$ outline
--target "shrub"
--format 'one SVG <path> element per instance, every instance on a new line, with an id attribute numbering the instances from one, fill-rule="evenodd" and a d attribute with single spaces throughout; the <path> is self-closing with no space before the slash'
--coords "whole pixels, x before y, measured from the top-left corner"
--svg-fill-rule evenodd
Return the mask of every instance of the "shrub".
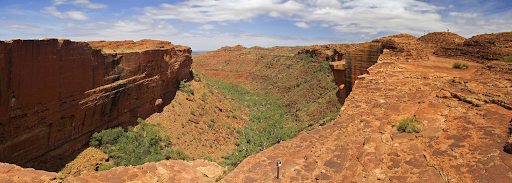
<path id="1" fill-rule="evenodd" d="M 167 159 L 171 159 L 182 158 L 186 156 L 180 151 L 176 150 L 172 150 L 170 143 L 170 136 L 161 136 L 159 130 L 158 126 L 143 122 L 145 121 L 139 118 L 138 120 L 139 124 L 134 127 L 129 127 L 126 132 L 120 127 L 104 130 L 93 134 L 90 139 L 90 146 L 97 148 L 108 154 L 109 158 L 115 166 L 141 165 L 148 162 L 155 162 Z M 110 168 L 105 165 L 102 169 Z"/>
<path id="2" fill-rule="evenodd" d="M 111 169 L 115 167 L 114 165 L 110 164 L 103 164 L 99 166 L 97 170 L 98 171 L 110 170 Z"/>
<path id="3" fill-rule="evenodd" d="M 190 83 L 186 83 L 183 81 L 181 81 L 179 85 L 179 90 L 185 93 L 190 95 L 194 95 L 194 91 L 191 87 L 191 84 Z"/>
<path id="4" fill-rule="evenodd" d="M 215 160 L 209 156 L 207 155 L 202 155 L 198 158 L 196 159 L 201 159 L 206 160 L 212 162 L 216 162 L 216 160 Z"/>
<path id="5" fill-rule="evenodd" d="M 195 110 L 191 110 L 190 113 L 190 114 L 195 116 L 196 115 L 196 111 Z"/>
<path id="6" fill-rule="evenodd" d="M 418 119 L 414 116 L 415 117 L 409 117 L 401 120 L 398 125 L 397 128 L 398 131 L 409 133 L 417 133 L 421 132 L 421 127 L 420 129 L 419 125 L 421 122 L 417 120 Z"/>
<path id="7" fill-rule="evenodd" d="M 453 68 L 458 69 L 468 69 L 469 66 L 466 64 L 458 62 L 454 62 L 453 64 Z"/>
<path id="8" fill-rule="evenodd" d="M 253 92 L 241 86 L 235 84 L 216 81 L 217 87 L 228 95 L 250 109 L 249 120 L 249 124 L 240 129 L 236 129 L 240 136 L 236 143 L 237 147 L 233 153 L 223 157 L 225 160 L 223 164 L 227 165 L 229 169 L 235 167 L 247 157 L 251 155 L 259 152 L 273 145 L 294 137 L 296 134 L 296 129 L 285 127 L 285 116 L 286 110 L 280 103 L 280 98 L 273 96 L 266 96 L 260 93 Z M 237 116 L 239 115 L 234 113 L 230 116 Z"/>
<path id="9" fill-rule="evenodd" d="M 512 54 L 508 54 L 510 55 L 503 57 L 505 58 L 500 59 L 500 61 L 505 62 L 512 62 Z"/>
<path id="10" fill-rule="evenodd" d="M 208 93 L 204 92 L 202 94 L 202 100 L 206 100 L 207 94 Z"/>
<path id="11" fill-rule="evenodd" d="M 213 128 L 214 127 L 214 123 L 212 122 L 210 122 L 206 125 L 210 128 Z"/>
<path id="12" fill-rule="evenodd" d="M 182 150 L 178 149 L 173 150 L 175 151 L 170 151 L 167 153 L 166 154 L 167 159 L 183 160 L 188 161 L 192 160 L 192 158 L 185 154 Z"/>

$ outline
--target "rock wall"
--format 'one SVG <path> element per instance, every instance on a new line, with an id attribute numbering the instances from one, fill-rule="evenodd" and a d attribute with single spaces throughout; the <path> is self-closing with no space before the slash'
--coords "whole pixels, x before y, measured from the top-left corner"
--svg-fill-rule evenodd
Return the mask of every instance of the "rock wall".
<path id="1" fill-rule="evenodd" d="M 377 63 L 380 55 L 383 51 L 382 45 L 378 43 L 369 43 L 364 45 L 353 51 L 349 52 L 345 63 L 346 67 L 346 79 L 345 88 L 347 95 L 351 92 L 354 84 L 357 79 L 357 76 L 369 73 L 368 72 L 368 68 Z"/>
<path id="2" fill-rule="evenodd" d="M 349 95 L 356 80 L 357 76 L 369 73 L 367 69 L 378 62 L 379 57 L 383 52 L 384 43 L 376 42 L 374 43 L 368 43 L 348 45 L 342 44 L 337 44 L 323 45 L 321 46 L 317 45 L 306 47 L 301 50 L 297 53 L 299 55 L 306 54 L 310 55 L 310 57 L 328 61 L 330 62 L 330 67 L 333 73 L 335 83 L 339 88 L 336 94 L 339 103 L 343 105 L 345 100 Z"/>
<path id="3" fill-rule="evenodd" d="M 61 158 L 66 157 L 84 146 L 92 133 L 104 129 L 121 125 L 125 126 L 135 123 L 137 117 L 145 118 L 161 109 L 172 100 L 178 87 L 179 81 L 190 79 L 191 51 L 190 47 L 170 46 L 135 52 L 102 54 L 101 49 L 93 49 L 88 43 L 65 40 L 49 39 L 47 40 L 16 40 L 0 43 L 0 161 L 38 169 L 52 170 L 51 166 Z"/>
<path id="4" fill-rule="evenodd" d="M 425 53 L 429 58 L 424 60 L 423 53 L 417 52 L 417 41 L 408 39 L 397 39 L 396 45 L 403 45 L 405 49 L 386 48 L 376 64 L 368 69 L 369 74 L 359 76 L 337 119 L 333 122 L 319 128 L 299 135 L 295 138 L 280 143 L 247 158 L 220 182 L 512 182 L 512 155 L 504 151 L 504 144 L 510 144 L 510 124 L 512 117 L 511 103 L 512 99 L 511 64 L 498 62 L 485 65 L 469 62 L 463 60 L 439 57 L 430 52 Z M 401 133 L 396 126 L 403 118 L 416 117 L 420 122 L 421 133 Z M 453 62 L 462 62 L 469 65 L 468 69 L 452 69 Z M 276 161 L 282 162 L 279 171 L 280 180 L 276 179 L 277 174 Z M 419 53 L 420 55 L 408 55 L 416 60 L 403 59 L 410 53 Z"/>

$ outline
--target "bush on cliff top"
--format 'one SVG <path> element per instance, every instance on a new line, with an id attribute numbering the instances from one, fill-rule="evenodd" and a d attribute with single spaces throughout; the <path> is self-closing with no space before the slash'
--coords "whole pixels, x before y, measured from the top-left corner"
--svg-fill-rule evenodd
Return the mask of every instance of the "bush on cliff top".
<path id="1" fill-rule="evenodd" d="M 500 59 L 500 61 L 505 62 L 512 62 L 512 54 L 508 54 L 510 55 L 503 57 L 505 58 Z"/>
<path id="2" fill-rule="evenodd" d="M 397 128 L 398 131 L 409 133 L 417 133 L 421 132 L 421 128 L 419 127 L 420 121 L 419 122 L 415 116 L 413 117 L 409 117 L 401 120 L 398 125 Z"/>
<path id="3" fill-rule="evenodd" d="M 178 150 L 174 150 L 171 148 L 169 136 L 161 137 L 158 126 L 143 122 L 145 121 L 139 118 L 137 126 L 128 128 L 126 132 L 120 127 L 105 130 L 93 134 L 90 139 L 90 146 L 97 148 L 108 154 L 110 160 L 117 166 L 141 165 L 148 162 L 155 162 L 167 159 L 184 159 L 186 160 L 191 159 Z"/>
<path id="4" fill-rule="evenodd" d="M 469 66 L 466 64 L 458 62 L 454 62 L 453 64 L 453 68 L 458 69 L 468 69 Z"/>

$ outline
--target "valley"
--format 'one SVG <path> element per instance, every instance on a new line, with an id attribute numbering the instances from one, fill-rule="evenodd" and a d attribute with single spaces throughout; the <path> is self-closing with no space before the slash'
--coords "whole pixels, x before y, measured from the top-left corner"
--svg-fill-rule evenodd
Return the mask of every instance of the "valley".
<path id="1" fill-rule="evenodd" d="M 173 182 L 191 181 L 196 182 L 406 182 L 509 182 L 512 178 L 512 145 L 510 131 L 512 119 L 512 65 L 505 59 L 512 51 L 512 32 L 480 35 L 467 39 L 450 32 L 434 32 L 418 38 L 407 34 L 394 35 L 359 44 L 339 44 L 270 48 L 233 46 L 192 56 L 190 48 L 161 41 L 144 40 L 136 42 L 72 42 L 68 40 L 49 40 L 0 42 L 0 70 L 4 73 L 0 79 L 1 102 L 0 162 L 0 179 L 15 180 L 16 175 L 32 174 L 22 180 L 45 182 L 110 182 L 114 181 Z M 188 157 L 180 160 L 174 157 L 141 165 L 114 167 L 98 172 L 102 164 L 109 164 L 109 154 L 88 146 L 90 135 L 105 129 L 120 126 L 126 128 L 137 124 L 137 117 L 158 127 L 160 136 L 169 136 L 168 145 L 174 151 L 178 150 Z M 418 120 L 418 133 L 400 132 L 397 128 L 402 119 L 413 118 Z M 47 98 L 30 98 L 29 91 L 51 96 Z M 282 163 L 280 170 L 280 180 L 276 180 L 276 163 L 279 159 Z M 42 77 L 43 72 L 59 71 L 55 77 Z M 468 67 L 461 69 L 455 68 L 455 62 Z M 27 74 L 26 67 L 34 70 L 33 74 Z M 43 56 L 24 57 L 39 54 Z"/>

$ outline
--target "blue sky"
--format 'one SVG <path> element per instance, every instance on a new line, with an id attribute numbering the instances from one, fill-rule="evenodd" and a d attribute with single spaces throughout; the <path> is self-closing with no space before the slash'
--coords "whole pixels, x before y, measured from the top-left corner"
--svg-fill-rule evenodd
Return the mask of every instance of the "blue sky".
<path id="1" fill-rule="evenodd" d="M 512 31 L 512 0 L 343 0 L 134 0 L 0 0 L 0 40 L 23 39 L 62 38 L 78 41 L 105 40 L 132 40 L 149 39 L 168 40 L 175 44 L 190 46 L 194 50 L 214 50 L 224 46 L 233 46 L 239 44 L 247 47 L 258 46 L 265 47 L 364 42 L 384 36 L 405 33 L 421 37 L 425 32 L 444 31 L 449 30 L 465 37 L 469 37 L 479 34 Z"/>

